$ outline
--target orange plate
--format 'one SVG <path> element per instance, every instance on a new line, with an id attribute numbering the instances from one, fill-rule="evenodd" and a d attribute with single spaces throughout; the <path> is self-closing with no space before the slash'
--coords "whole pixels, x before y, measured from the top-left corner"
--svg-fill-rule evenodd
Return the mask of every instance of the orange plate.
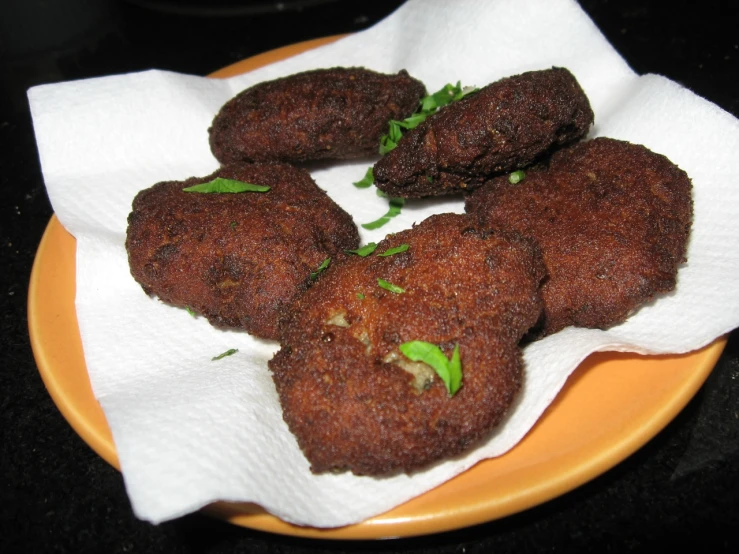
<path id="1" fill-rule="evenodd" d="M 334 529 L 320 529 L 290 525 L 269 514 L 256 505 L 219 502 L 205 508 L 206 512 L 241 526 L 282 534 L 331 539 L 361 539 L 420 535 L 464 527 L 502 517 L 532 507 L 571 490 L 614 466 L 653 437 L 683 408 L 705 381 L 725 346 L 725 337 L 704 348 L 688 355 L 647 357 L 614 353 L 593 354 L 573 373 L 561 393 L 526 437 L 512 450 L 503 456 L 482 462 L 463 474 L 389 512 L 355 525 Z M 39 371 L 52 398 L 68 422 L 91 447 L 109 463 L 119 469 L 115 447 L 101 407 L 94 398 L 86 370 L 75 309 L 76 242 L 53 215 L 40 244 L 31 276 L 28 311 L 30 336 Z M 332 41 L 339 37 L 331 37 L 277 49 L 214 72 L 213 77 L 225 77 L 242 73 Z"/>

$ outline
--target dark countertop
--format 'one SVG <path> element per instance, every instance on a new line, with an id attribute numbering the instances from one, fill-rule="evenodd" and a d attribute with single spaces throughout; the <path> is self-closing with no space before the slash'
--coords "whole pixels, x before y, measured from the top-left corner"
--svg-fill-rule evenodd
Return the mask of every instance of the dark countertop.
<path id="1" fill-rule="evenodd" d="M 0 202 L 0 305 L 2 365 L 0 375 L 0 552 L 275 552 L 288 553 L 368 551 L 387 552 L 651 552 L 656 548 L 701 545 L 706 552 L 739 552 L 739 333 L 733 332 L 722 357 L 704 387 L 670 425 L 631 457 L 586 485 L 545 504 L 505 519 L 449 533 L 403 540 L 348 543 L 296 539 L 242 529 L 196 514 L 156 526 L 134 519 L 119 473 L 95 454 L 71 429 L 50 399 L 37 372 L 28 337 L 26 315 L 27 288 L 34 254 L 51 212 L 41 175 L 24 91 L 31 85 L 152 68 L 204 74 L 260 52 L 311 38 L 361 30 L 391 12 L 401 1 L 218 1 L 71 1 L 13 0 L 0 6 L 0 182 L 4 202 Z M 739 37 L 729 1 L 707 0 L 685 9 L 681 2 L 581 0 L 581 4 L 635 71 L 664 74 L 739 116 Z"/>

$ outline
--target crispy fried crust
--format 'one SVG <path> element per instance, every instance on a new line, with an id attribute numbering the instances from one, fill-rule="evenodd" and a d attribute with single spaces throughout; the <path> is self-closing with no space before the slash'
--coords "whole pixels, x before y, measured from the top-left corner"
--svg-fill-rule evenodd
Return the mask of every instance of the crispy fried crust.
<path id="1" fill-rule="evenodd" d="M 587 98 L 574 76 L 565 68 L 554 68 L 547 70 L 530 72 L 500 80 L 461 100 L 445 107 L 405 135 L 395 148 L 374 165 L 374 175 L 377 187 L 392 196 L 407 198 L 451 194 L 474 189 L 493 174 L 527 166 L 551 149 L 577 140 L 586 134 L 593 122 L 593 113 Z"/>
<path id="2" fill-rule="evenodd" d="M 499 423 L 521 386 L 522 366 L 518 341 L 537 320 L 542 307 L 537 288 L 545 270 L 536 246 L 516 235 L 488 234 L 477 231 L 466 215 L 445 214 L 432 216 L 412 229 L 391 236 L 380 243 L 375 254 L 365 258 L 351 256 L 328 268 L 318 282 L 297 300 L 289 317 L 282 322 L 282 348 L 269 364 L 281 401 L 284 418 L 315 472 L 349 469 L 357 474 L 379 475 L 397 471 L 410 472 L 469 449 Z M 464 377 L 461 389 L 451 399 L 442 381 L 424 363 L 401 368 L 409 361 L 397 349 L 401 342 L 420 340 L 438 344 L 449 358 L 455 345 L 459 343 Z M 385 258 L 376 254 L 405 243 L 411 245 L 408 250 Z M 379 277 L 406 290 L 400 295 L 378 286 Z M 410 371 L 419 367 L 432 375 L 415 378 Z"/>
<path id="3" fill-rule="evenodd" d="M 243 91 L 223 106 L 209 129 L 211 150 L 220 163 L 239 161 L 273 161 L 300 162 L 323 159 L 343 159 L 376 154 L 381 136 L 387 131 L 387 122 L 392 119 L 402 119 L 413 113 L 426 92 L 423 83 L 409 76 L 404 70 L 395 75 L 387 75 L 361 68 L 334 68 L 309 71 L 258 84 Z"/>
<path id="4" fill-rule="evenodd" d="M 652 152 L 642 146 L 606 138 L 599 138 L 572 146 L 555 154 L 548 165 L 527 171 L 524 181 L 512 186 L 506 177 L 495 178 L 468 197 L 465 208 L 483 224 L 517 231 L 536 240 L 542 249 L 549 276 L 542 289 L 545 306 L 542 334 L 550 334 L 570 325 L 593 328 L 606 328 L 622 321 L 635 310 L 658 294 L 675 288 L 678 266 L 684 262 L 692 219 L 691 183 L 688 175 L 663 156 Z"/>
<path id="5" fill-rule="evenodd" d="M 126 245 L 132 275 L 145 291 L 172 305 L 189 308 L 205 316 L 216 327 L 241 328 L 261 338 L 278 339 L 277 324 L 279 313 L 301 291 L 307 288 L 310 275 L 324 260 L 342 249 L 356 248 L 360 239 L 352 218 L 319 189 L 307 172 L 285 164 L 238 164 L 223 167 L 208 177 L 189 179 L 183 182 L 162 182 L 140 192 L 133 201 L 133 210 L 129 216 Z M 272 187 L 266 193 L 210 194 L 183 192 L 183 188 L 210 181 L 217 176 Z"/>

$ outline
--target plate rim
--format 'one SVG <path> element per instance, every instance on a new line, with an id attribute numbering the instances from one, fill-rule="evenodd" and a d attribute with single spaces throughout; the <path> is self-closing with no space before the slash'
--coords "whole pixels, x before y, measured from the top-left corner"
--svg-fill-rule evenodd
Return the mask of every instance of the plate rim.
<path id="1" fill-rule="evenodd" d="M 469 472 L 482 471 L 496 459 L 484 461 L 442 485 L 385 513 L 355 524 L 334 528 L 303 527 L 286 522 L 255 505 L 246 503 L 217 502 L 202 508 L 203 512 L 242 527 L 284 535 L 309 538 L 354 540 L 405 537 L 438 533 L 499 519 L 546 502 L 578 487 L 615 466 L 650 440 L 676 416 L 702 386 L 723 351 L 727 338 L 723 336 L 701 349 L 683 355 L 642 357 L 632 354 L 604 353 L 592 355 L 575 371 L 550 408 L 558 403 L 566 389 L 576 383 L 580 375 L 615 358 L 634 358 L 638 360 L 676 359 L 695 359 L 700 362 L 695 370 L 670 397 L 670 401 L 659 407 L 639 430 L 621 437 L 606 449 L 575 464 L 569 464 L 569 470 L 544 480 L 531 482 L 529 488 L 505 499 L 493 498 L 465 507 L 461 506 L 438 515 L 413 516 L 407 513 L 427 495 L 436 493 L 451 482 L 463 480 Z M 44 309 L 41 292 L 47 284 L 48 263 L 60 241 L 68 246 L 74 240 L 54 214 L 47 225 L 35 256 L 28 291 L 28 326 L 32 349 L 40 375 L 53 401 L 70 425 L 90 447 L 108 463 L 120 471 L 120 467 L 110 431 L 101 408 L 94 397 L 83 359 L 81 372 L 87 380 L 79 379 L 76 383 L 82 393 L 89 395 L 99 411 L 96 421 L 68 396 L 55 368 L 54 356 L 44 338 L 50 336 L 41 315 Z M 212 73 L 209 77 L 222 78 L 243 73 L 335 41 L 348 35 L 335 35 L 289 45 L 242 60 Z M 56 317 L 65 319 L 67 325 L 73 324 L 80 354 L 82 350 L 76 311 L 72 313 L 56 313 Z M 72 282 L 76 282 L 76 247 L 69 265 L 54 268 L 55 272 L 72 270 Z M 521 442 L 527 439 L 552 410 L 548 408 L 534 427 Z M 106 428 L 100 429 L 100 414 Z"/>

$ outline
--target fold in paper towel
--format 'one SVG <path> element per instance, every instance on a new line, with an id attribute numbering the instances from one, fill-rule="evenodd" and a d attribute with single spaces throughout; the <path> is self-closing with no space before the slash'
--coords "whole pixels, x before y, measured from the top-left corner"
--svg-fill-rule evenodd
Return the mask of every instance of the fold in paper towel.
<path id="1" fill-rule="evenodd" d="M 111 427 L 129 496 L 137 516 L 155 523 L 187 513 L 216 500 L 251 501 L 290 523 L 329 527 L 353 523 L 381 513 L 448 480 L 483 459 L 505 453 L 523 437 L 560 390 L 571 371 L 591 352 L 611 349 L 647 353 L 683 352 L 699 348 L 739 325 L 739 188 L 739 122 L 728 114 L 667 79 L 652 75 L 636 77 L 573 0 L 469 0 L 457 2 L 411 0 L 375 27 L 318 49 L 232 79 L 218 80 L 154 71 L 37 87 L 28 92 L 43 173 L 51 203 L 62 224 L 77 238 L 77 312 L 90 382 Z M 508 421 L 486 443 L 463 457 L 439 464 L 417 475 L 377 479 L 349 475 L 314 475 L 282 419 L 277 397 L 266 364 L 278 346 L 239 332 L 214 330 L 206 321 L 147 297 L 130 276 L 124 247 L 126 220 L 135 193 L 157 182 L 210 174 L 218 165 L 209 151 L 207 130 L 215 113 L 228 98 L 251 84 L 308 69 L 334 66 L 363 66 L 387 73 L 405 68 L 434 91 L 450 81 L 481 86 L 508 75 L 555 66 L 569 67 L 588 94 L 597 118 L 591 136 L 607 136 L 644 144 L 686 170 L 693 180 L 695 218 L 686 265 L 680 269 L 677 291 L 647 306 L 623 324 L 606 331 L 571 328 L 526 347 L 526 385 Z M 387 211 L 386 201 L 350 185 L 364 175 L 368 161 L 323 166 L 312 171 L 315 181 L 360 223 L 372 221 Z M 378 231 L 361 230 L 363 242 L 376 241 L 440 211 L 463 212 L 460 199 L 410 201 L 399 216 Z M 235 347 L 239 353 L 212 365 L 211 356 Z"/>

